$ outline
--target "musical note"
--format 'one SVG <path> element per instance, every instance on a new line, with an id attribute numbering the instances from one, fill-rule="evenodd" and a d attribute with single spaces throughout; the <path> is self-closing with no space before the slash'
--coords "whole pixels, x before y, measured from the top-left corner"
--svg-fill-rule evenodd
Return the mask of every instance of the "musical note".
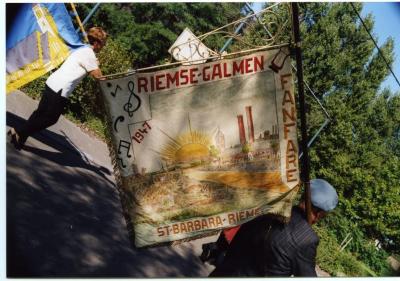
<path id="1" fill-rule="evenodd" d="M 134 112 L 138 110 L 141 104 L 141 100 L 140 97 L 135 94 L 134 89 L 134 83 L 131 81 L 129 81 L 128 86 L 128 88 L 131 94 L 129 98 L 127 103 L 124 106 L 124 111 L 126 111 L 130 117 L 132 117 Z M 137 104 L 135 108 L 133 108 L 133 104 L 131 102 L 132 97 L 133 97 L 137 100 Z"/>
<path id="2" fill-rule="evenodd" d="M 270 68 L 275 72 L 278 73 L 283 67 L 286 60 L 290 55 L 291 54 L 287 54 L 280 49 L 279 50 L 277 54 L 276 54 L 271 63 L 269 67 Z"/>
<path id="3" fill-rule="evenodd" d="M 118 157 L 117 158 L 117 162 L 121 162 L 120 163 L 123 168 L 126 168 L 126 164 L 125 166 L 124 163 L 122 159 Z"/>
<path id="4" fill-rule="evenodd" d="M 115 97 L 117 93 L 118 90 L 122 90 L 122 88 L 118 85 L 117 85 L 114 92 L 112 91 L 110 92 L 113 97 Z M 108 86 L 109 88 L 113 86 L 112 85 L 109 81 L 107 84 L 107 88 Z"/>
<path id="5" fill-rule="evenodd" d="M 118 154 L 119 154 L 123 153 L 121 152 L 121 148 L 123 148 L 127 149 L 126 155 L 129 159 L 131 156 L 129 153 L 130 148 L 131 144 L 132 143 L 122 140 L 121 139 L 119 145 L 118 150 Z"/>
<path id="6" fill-rule="evenodd" d="M 114 125 L 114 129 L 117 133 L 118 132 L 117 128 L 117 124 L 118 122 L 122 122 L 124 121 L 124 117 L 122 115 L 120 116 L 115 119 Z"/>

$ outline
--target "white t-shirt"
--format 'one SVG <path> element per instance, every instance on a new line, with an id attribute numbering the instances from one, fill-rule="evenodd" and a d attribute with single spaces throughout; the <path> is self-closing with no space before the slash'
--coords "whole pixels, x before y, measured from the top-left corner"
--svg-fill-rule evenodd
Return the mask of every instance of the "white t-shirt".
<path id="1" fill-rule="evenodd" d="M 90 72 L 94 70 L 99 68 L 99 64 L 97 59 L 93 50 L 90 46 L 86 46 L 78 49 L 73 52 L 65 61 L 58 70 L 50 75 L 46 82 L 47 86 L 55 92 L 59 92 L 62 88 L 62 96 L 68 98 L 71 94 L 74 89 L 81 80 Z"/>

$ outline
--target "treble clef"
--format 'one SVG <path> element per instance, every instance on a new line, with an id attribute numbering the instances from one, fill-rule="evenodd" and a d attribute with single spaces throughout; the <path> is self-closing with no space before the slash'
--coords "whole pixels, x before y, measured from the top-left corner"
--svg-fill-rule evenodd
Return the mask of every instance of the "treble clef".
<path id="1" fill-rule="evenodd" d="M 135 94 L 134 89 L 134 83 L 131 81 L 129 81 L 128 86 L 128 88 L 131 94 L 130 95 L 128 101 L 124 106 L 124 111 L 127 112 L 130 117 L 132 117 L 134 112 L 138 110 L 141 104 L 141 100 L 139 96 Z M 131 100 L 133 96 L 137 100 L 137 104 L 135 108 L 134 109 Z"/>

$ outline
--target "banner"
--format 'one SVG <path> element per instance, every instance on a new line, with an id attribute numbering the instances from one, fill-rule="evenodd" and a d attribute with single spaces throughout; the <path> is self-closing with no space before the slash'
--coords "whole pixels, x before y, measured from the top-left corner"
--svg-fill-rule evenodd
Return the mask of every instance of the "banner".
<path id="1" fill-rule="evenodd" d="M 7 18 L 6 59 L 6 87 L 7 93 L 21 87 L 60 65 L 68 56 L 70 51 L 83 46 L 74 28 L 70 17 L 63 3 L 56 3 L 46 4 L 42 3 L 30 4 L 13 4 L 9 3 L 6 7 Z"/>
<path id="2" fill-rule="evenodd" d="M 293 197 L 296 193 L 299 181 L 298 150 L 296 135 L 296 114 L 291 69 L 288 61 L 278 73 L 268 68 L 281 51 L 274 50 L 260 52 L 242 57 L 148 73 L 136 73 L 123 78 L 100 81 L 113 130 L 116 159 L 123 184 L 121 188 L 123 205 L 128 212 L 134 227 L 135 244 L 139 247 L 203 235 L 212 231 L 241 224 L 261 214 L 272 213 L 286 218 L 290 216 Z"/>

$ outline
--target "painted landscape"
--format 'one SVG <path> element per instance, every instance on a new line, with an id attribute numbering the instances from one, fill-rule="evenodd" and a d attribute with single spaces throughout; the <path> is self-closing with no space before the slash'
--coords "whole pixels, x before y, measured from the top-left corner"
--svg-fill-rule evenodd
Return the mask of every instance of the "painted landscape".
<path id="1" fill-rule="evenodd" d="M 169 140 L 159 151 L 162 169 L 149 173 L 137 173 L 129 178 L 130 191 L 139 204 L 135 205 L 136 223 L 142 222 L 157 223 L 185 219 L 196 216 L 206 216 L 228 211 L 250 208 L 258 204 L 262 205 L 289 190 L 281 181 L 279 139 L 277 125 L 272 125 L 271 130 L 263 129 L 256 138 L 253 121 L 252 105 L 245 106 L 247 129 L 244 125 L 244 115 L 237 115 L 237 144 L 227 146 L 225 134 L 220 127 L 214 129 L 212 134 L 193 130 L 190 125 L 192 121 L 188 118 L 188 130 L 177 137 L 168 136 Z"/>

